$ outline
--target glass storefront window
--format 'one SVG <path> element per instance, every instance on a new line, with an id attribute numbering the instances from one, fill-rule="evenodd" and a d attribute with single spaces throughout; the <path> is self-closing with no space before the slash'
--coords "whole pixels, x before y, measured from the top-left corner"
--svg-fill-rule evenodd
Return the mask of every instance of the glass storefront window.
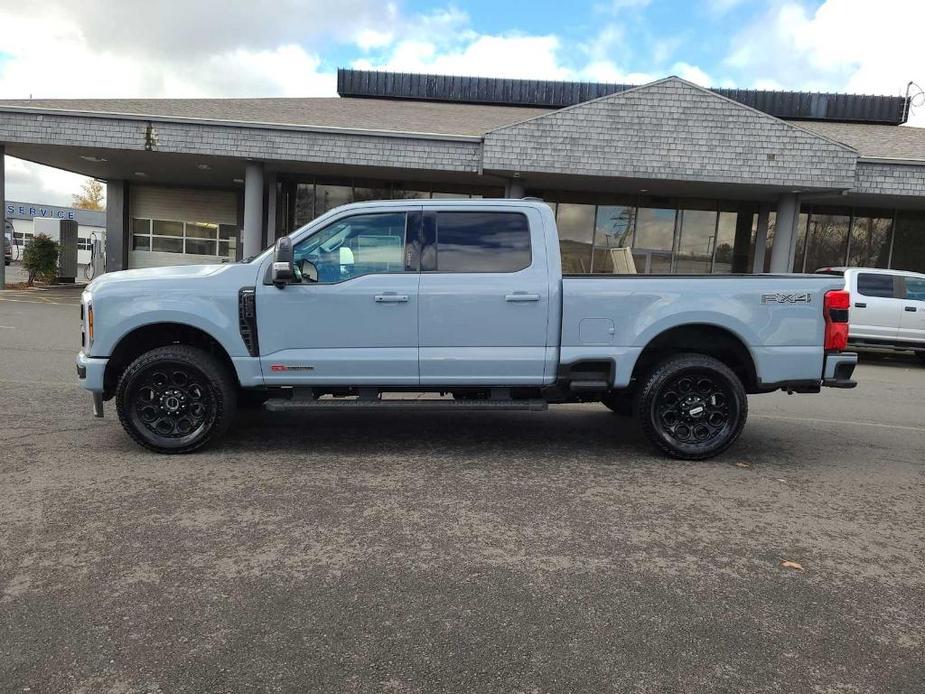
<path id="1" fill-rule="evenodd" d="M 847 248 L 850 217 L 846 215 L 822 214 L 810 214 L 806 234 L 806 256 L 801 268 L 798 254 L 794 267 L 795 271 L 815 272 L 819 268 L 827 266 L 840 266 L 845 264 Z"/>
<path id="2" fill-rule="evenodd" d="M 679 212 L 680 232 L 678 243 L 678 251 L 674 266 L 674 272 L 681 274 L 691 274 L 710 273 L 712 266 L 712 258 L 716 231 L 717 213 L 712 211 L 694 210 L 683 210 Z"/>
<path id="3" fill-rule="evenodd" d="M 594 240 L 595 206 L 571 203 L 559 203 L 556 217 L 562 261 L 562 270 L 564 274 L 587 274 L 591 272 L 592 252 L 592 245 Z"/>
<path id="4" fill-rule="evenodd" d="M 853 218 L 849 246 L 848 265 L 855 267 L 864 267 L 887 268 L 889 264 L 890 246 L 892 230 L 892 218 L 888 216 L 876 217 L 865 216 Z"/>
<path id="5" fill-rule="evenodd" d="M 186 237 L 212 239 L 216 238 L 218 226 L 214 224 L 198 223 L 194 223 L 188 222 L 186 225 Z"/>
<path id="6" fill-rule="evenodd" d="M 925 212 L 917 211 L 902 210 L 897 213 L 895 231 L 893 242 L 891 268 L 919 272 L 925 272 Z"/>
<path id="7" fill-rule="evenodd" d="M 353 197 L 352 187 L 348 185 L 333 185 L 317 184 L 315 187 L 315 218 L 334 208 L 351 202 Z"/>
<path id="8" fill-rule="evenodd" d="M 300 227 L 315 218 L 315 187 L 313 183 L 298 183 L 296 189 L 294 211 L 294 228 Z"/>
<path id="9" fill-rule="evenodd" d="M 733 261 L 738 213 L 725 211 L 719 213 L 712 272 L 718 274 L 724 274 L 733 272 Z M 750 263 L 745 272 L 752 272 Z"/>
<path id="10" fill-rule="evenodd" d="M 648 208 L 638 208 L 637 212 L 636 227 L 633 249 L 633 254 L 638 273 L 651 274 L 664 274 L 670 272 L 671 266 L 676 216 L 676 210 L 672 209 Z"/>
<path id="11" fill-rule="evenodd" d="M 601 205 L 597 207 L 594 238 L 593 265 L 593 273 L 613 274 L 620 269 L 620 260 L 618 259 L 615 271 L 615 258 L 614 249 L 626 248 L 632 244 L 632 235 L 635 218 L 635 208 L 626 206 L 614 205 Z"/>
<path id="12" fill-rule="evenodd" d="M 158 252 L 183 253 L 183 238 L 162 237 L 154 236 L 152 239 L 151 250 Z"/>
<path id="13" fill-rule="evenodd" d="M 390 185 L 386 182 L 382 181 L 376 181 L 358 180 L 354 182 L 353 197 L 354 202 L 374 200 L 386 200 L 392 198 L 391 189 Z"/>

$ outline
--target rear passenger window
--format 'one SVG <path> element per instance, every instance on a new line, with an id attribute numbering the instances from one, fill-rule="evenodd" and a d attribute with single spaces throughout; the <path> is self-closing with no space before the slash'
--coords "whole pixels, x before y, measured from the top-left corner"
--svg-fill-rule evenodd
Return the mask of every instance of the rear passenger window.
<path id="1" fill-rule="evenodd" d="M 530 235 L 526 216 L 519 213 L 477 212 L 442 212 L 437 214 L 436 247 L 436 269 L 440 272 L 465 273 L 504 273 L 515 272 L 529 267 L 531 260 Z"/>
<path id="2" fill-rule="evenodd" d="M 894 297 L 894 279 L 892 275 L 884 274 L 865 274 L 863 273 L 858 275 L 857 286 L 858 293 L 865 296 L 876 297 L 885 297 L 890 298 Z"/>
<path id="3" fill-rule="evenodd" d="M 925 279 L 906 277 L 905 279 L 906 291 L 906 299 L 912 300 L 925 301 Z"/>

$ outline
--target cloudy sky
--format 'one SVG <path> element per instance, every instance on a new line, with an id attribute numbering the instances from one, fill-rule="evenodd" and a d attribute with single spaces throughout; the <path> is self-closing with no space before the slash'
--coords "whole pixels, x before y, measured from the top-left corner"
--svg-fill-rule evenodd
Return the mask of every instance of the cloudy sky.
<path id="1" fill-rule="evenodd" d="M 925 16 L 925 0 L 533 0 L 475 0 L 471 2 L 348 0 L 268 0 L 250 2 L 217 0 L 0 0 L 0 98 L 296 96 L 334 96 L 337 66 L 470 75 L 641 83 L 673 73 L 702 85 L 901 94 L 911 79 L 925 86 L 925 52 L 921 48 Z M 70 174 L 7 158 L 6 199 L 67 205 L 83 179 Z M 913 113 L 912 122 L 925 127 L 925 103 Z"/>

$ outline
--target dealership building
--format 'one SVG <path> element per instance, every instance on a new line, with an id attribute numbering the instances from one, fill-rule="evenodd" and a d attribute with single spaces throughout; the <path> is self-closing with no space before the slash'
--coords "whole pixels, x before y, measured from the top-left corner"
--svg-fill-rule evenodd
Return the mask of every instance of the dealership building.
<path id="1" fill-rule="evenodd" d="M 629 248 L 639 273 L 796 272 L 843 264 L 925 271 L 925 129 L 906 126 L 910 104 L 904 97 L 703 88 L 673 76 L 643 85 L 530 81 L 338 70 L 338 98 L 0 100 L 0 149 L 15 157 L 94 177 L 106 182 L 106 270 L 184 263 L 231 261 L 252 254 L 333 207 L 352 201 L 392 198 L 540 197 L 555 210 L 566 273 L 613 273 L 613 248 Z"/>

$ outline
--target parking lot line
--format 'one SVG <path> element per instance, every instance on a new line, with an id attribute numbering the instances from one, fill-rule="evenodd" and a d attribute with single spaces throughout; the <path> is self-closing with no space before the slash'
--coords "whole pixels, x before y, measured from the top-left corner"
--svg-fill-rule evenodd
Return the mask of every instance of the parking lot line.
<path id="1" fill-rule="evenodd" d="M 867 422 L 848 420 L 839 420 L 805 417 L 793 417 L 763 414 L 752 414 L 753 417 L 772 419 L 786 421 L 844 425 L 849 426 L 863 426 L 906 431 L 925 432 L 925 426 L 918 427 L 914 426 L 886 424 L 871 422 Z"/>

